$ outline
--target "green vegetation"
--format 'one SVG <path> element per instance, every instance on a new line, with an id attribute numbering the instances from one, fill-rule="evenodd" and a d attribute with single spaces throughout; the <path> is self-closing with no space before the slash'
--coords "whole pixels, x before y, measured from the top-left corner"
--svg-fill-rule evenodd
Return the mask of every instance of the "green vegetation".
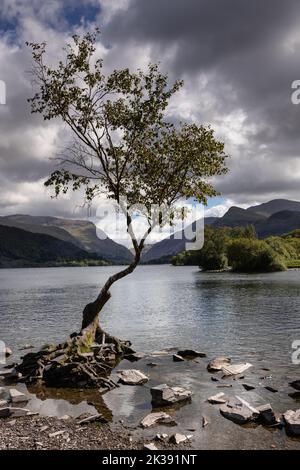
<path id="1" fill-rule="evenodd" d="M 182 252 L 175 256 L 172 260 L 173 265 L 198 265 L 203 271 L 216 270 L 225 270 L 230 268 L 234 271 L 245 272 L 264 272 L 281 271 L 290 268 L 300 268 L 300 230 L 296 230 L 280 237 L 281 236 L 272 236 L 264 240 L 257 239 L 255 228 L 251 225 L 232 228 L 214 228 L 209 226 L 205 228 L 205 242 L 203 247 L 200 251 Z"/>

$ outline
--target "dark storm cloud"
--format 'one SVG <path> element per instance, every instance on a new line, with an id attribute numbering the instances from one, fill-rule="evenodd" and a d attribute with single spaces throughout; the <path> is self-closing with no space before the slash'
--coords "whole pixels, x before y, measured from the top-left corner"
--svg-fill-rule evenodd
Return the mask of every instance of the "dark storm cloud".
<path id="1" fill-rule="evenodd" d="M 233 195 L 242 201 L 245 193 L 253 193 L 253 198 L 257 196 L 267 197 L 272 192 L 294 191 L 295 182 L 283 170 L 275 177 L 271 168 L 274 163 L 277 171 L 292 159 L 299 176 L 300 132 L 300 108 L 291 104 L 291 83 L 300 76 L 300 2 L 296 0 L 283 1 L 279 0 L 187 0 L 157 0 L 147 1 L 132 0 L 127 12 L 121 11 L 113 17 L 104 32 L 113 45 L 139 43 L 151 46 L 156 60 L 167 58 L 169 69 L 173 76 L 183 76 L 187 85 L 199 74 L 207 77 L 207 82 L 199 92 L 207 91 L 216 97 L 213 114 L 219 113 L 219 118 L 241 108 L 245 114 L 244 126 L 256 126 L 245 146 L 239 146 L 238 151 L 232 155 L 231 174 L 219 182 L 220 189 L 228 195 Z M 199 109 L 199 118 L 205 120 L 207 114 Z M 243 159 L 243 166 L 236 163 L 238 158 Z M 256 175 L 258 167 L 260 171 L 259 182 Z"/>
<path id="2" fill-rule="evenodd" d="M 300 78 L 300 0 L 82 0 L 78 2 L 55 0 L 45 3 L 38 0 L 0 0 L 1 7 L 0 14 L 0 79 L 7 81 L 8 105 L 0 109 L 0 164 L 1 212 L 39 212 L 63 214 L 72 213 L 72 203 L 50 201 L 41 184 L 53 169 L 54 163 L 48 159 L 55 156 L 64 139 L 65 128 L 57 123 L 45 123 L 37 116 L 30 115 L 27 99 L 32 93 L 29 74 L 30 57 L 24 46 L 26 40 L 48 41 L 52 58 L 74 31 L 82 32 L 93 27 L 93 21 L 100 25 L 102 31 L 101 46 L 109 45 L 111 49 L 105 51 L 105 62 L 109 68 L 145 66 L 148 61 L 160 61 L 163 69 L 168 71 L 172 79 L 185 78 L 184 92 L 172 107 L 172 118 L 175 122 L 181 119 L 212 124 L 220 138 L 224 139 L 227 151 L 232 156 L 229 160 L 230 174 L 216 180 L 217 188 L 222 191 L 223 196 L 238 204 L 257 202 L 277 197 L 299 198 L 300 158 L 300 107 L 291 104 L 291 82 Z"/>

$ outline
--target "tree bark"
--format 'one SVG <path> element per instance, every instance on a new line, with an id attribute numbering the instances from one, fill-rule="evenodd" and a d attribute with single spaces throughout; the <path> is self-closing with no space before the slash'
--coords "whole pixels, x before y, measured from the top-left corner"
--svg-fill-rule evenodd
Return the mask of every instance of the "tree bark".
<path id="1" fill-rule="evenodd" d="M 90 303 L 86 305 L 83 311 L 83 317 L 81 329 L 81 335 L 89 341 L 87 342 L 94 341 L 96 337 L 102 334 L 106 334 L 107 337 L 114 338 L 104 332 L 100 326 L 99 319 L 99 315 L 104 306 L 111 297 L 110 288 L 115 282 L 132 273 L 140 261 L 140 256 L 141 252 L 139 249 L 136 253 L 134 261 L 126 268 L 109 277 L 99 294 L 95 301 Z"/>

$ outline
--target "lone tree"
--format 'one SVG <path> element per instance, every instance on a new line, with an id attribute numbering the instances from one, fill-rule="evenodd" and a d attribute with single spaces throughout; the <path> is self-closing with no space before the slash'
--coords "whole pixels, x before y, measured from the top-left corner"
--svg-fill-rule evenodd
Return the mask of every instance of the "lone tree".
<path id="1" fill-rule="evenodd" d="M 153 222 L 152 205 L 171 209 L 179 199 L 192 197 L 205 204 L 208 197 L 217 194 L 210 181 L 211 176 L 226 173 L 224 144 L 215 139 L 212 128 L 192 123 L 182 123 L 176 125 L 166 119 L 166 110 L 171 97 L 184 85 L 180 80 L 169 86 L 168 76 L 162 73 L 157 65 L 149 64 L 147 71 L 138 70 L 133 72 L 126 68 L 104 75 L 102 59 L 95 57 L 98 31 L 81 36 L 73 35 L 73 42 L 64 48 L 65 58 L 54 67 L 45 64 L 46 44 L 30 43 L 34 62 L 33 73 L 37 93 L 30 100 L 32 113 L 40 113 L 46 121 L 59 117 L 73 132 L 74 142 L 61 159 L 59 169 L 53 172 L 44 185 L 53 186 L 56 196 L 69 190 L 84 190 L 86 200 L 91 201 L 105 191 L 106 196 L 122 206 L 127 222 L 127 230 L 131 238 L 134 250 L 134 258 L 131 264 L 109 278 L 99 291 L 98 298 L 84 307 L 80 342 L 90 342 L 103 333 L 99 323 L 99 313 L 110 297 L 110 288 L 115 282 L 133 272 L 140 260 L 146 239 L 157 223 L 163 225 L 169 221 L 162 210 Z M 139 240 L 135 235 L 132 224 L 132 213 L 120 203 L 125 196 L 129 206 L 144 205 L 144 215 L 148 221 L 148 230 Z"/>

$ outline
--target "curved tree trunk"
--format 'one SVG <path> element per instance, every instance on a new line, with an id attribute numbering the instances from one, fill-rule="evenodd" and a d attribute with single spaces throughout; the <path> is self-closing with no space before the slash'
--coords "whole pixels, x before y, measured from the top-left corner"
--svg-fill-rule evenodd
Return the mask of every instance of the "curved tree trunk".
<path id="1" fill-rule="evenodd" d="M 114 342 L 119 350 L 120 346 L 120 341 L 103 331 L 99 322 L 99 315 L 104 306 L 111 297 L 110 288 L 115 282 L 132 273 L 140 261 L 140 250 L 138 250 L 134 260 L 128 267 L 109 277 L 95 301 L 86 305 L 83 311 L 83 316 L 81 330 L 80 334 L 83 342 L 89 344 L 93 342 L 97 339 L 99 340 L 104 334 L 107 342 Z"/>

